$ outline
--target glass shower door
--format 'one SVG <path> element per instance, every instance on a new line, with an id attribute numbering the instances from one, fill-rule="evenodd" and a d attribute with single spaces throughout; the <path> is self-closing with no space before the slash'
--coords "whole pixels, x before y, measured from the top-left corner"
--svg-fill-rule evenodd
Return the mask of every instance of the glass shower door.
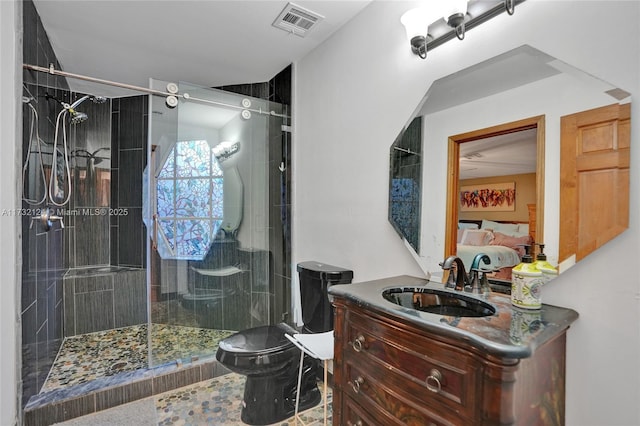
<path id="1" fill-rule="evenodd" d="M 214 355 L 219 340 L 238 330 L 269 323 L 270 300 L 269 239 L 269 202 L 268 147 L 270 127 L 279 127 L 280 105 L 259 99 L 183 83 L 177 84 L 153 80 L 152 89 L 164 91 L 177 89 L 176 102 L 162 96 L 151 96 L 149 116 L 149 162 L 145 174 L 145 221 L 148 233 L 149 330 L 150 366 L 181 360 L 185 362 Z"/>

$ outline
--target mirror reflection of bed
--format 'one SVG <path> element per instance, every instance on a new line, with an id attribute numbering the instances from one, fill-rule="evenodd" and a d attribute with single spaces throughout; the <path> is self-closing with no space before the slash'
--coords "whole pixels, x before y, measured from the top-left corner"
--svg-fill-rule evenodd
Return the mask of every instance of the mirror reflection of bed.
<path id="1" fill-rule="evenodd" d="M 493 271 L 487 274 L 493 281 L 504 281 L 505 285 L 511 281 L 511 269 L 521 262 L 522 257 L 525 253 L 525 245 L 530 246 L 535 242 L 529 232 L 530 226 L 529 222 L 516 222 L 481 220 L 469 220 L 461 219 L 458 224 L 457 253 L 465 265 L 471 265 L 475 256 L 480 253 L 488 255 L 492 262 L 480 266 L 484 269 Z"/>
<path id="2" fill-rule="evenodd" d="M 450 190 L 458 192 L 456 213 L 457 223 L 456 245 L 452 248 L 468 269 L 476 255 L 480 253 L 488 255 L 491 261 L 488 265 L 482 264 L 481 269 L 493 271 L 487 274 L 490 280 L 510 287 L 512 268 L 521 262 L 526 246 L 530 246 L 530 254 L 536 253 L 533 245 L 536 241 L 538 189 L 537 174 L 537 154 L 538 136 L 537 127 L 485 137 L 480 136 L 459 144 L 457 190 Z"/>

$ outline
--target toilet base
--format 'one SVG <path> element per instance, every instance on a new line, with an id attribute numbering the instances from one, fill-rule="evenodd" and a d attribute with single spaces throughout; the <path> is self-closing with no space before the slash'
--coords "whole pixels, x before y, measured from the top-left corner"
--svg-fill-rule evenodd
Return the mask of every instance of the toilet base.
<path id="1" fill-rule="evenodd" d="M 245 423 L 251 425 L 266 425 L 276 423 L 286 419 L 294 415 L 299 363 L 295 362 L 284 372 L 276 375 L 258 376 L 247 376 L 241 413 L 241 420 Z M 317 363 L 312 359 L 305 356 L 301 386 L 299 412 L 306 410 L 320 403 L 321 395 L 316 382 L 316 375 Z"/>

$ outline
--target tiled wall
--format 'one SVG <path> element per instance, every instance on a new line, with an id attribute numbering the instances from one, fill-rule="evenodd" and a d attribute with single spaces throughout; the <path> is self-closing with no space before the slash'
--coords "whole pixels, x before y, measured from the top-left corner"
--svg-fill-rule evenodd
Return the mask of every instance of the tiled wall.
<path id="1" fill-rule="evenodd" d="M 35 222 L 31 228 L 31 212 L 27 211 L 22 216 L 22 278 L 21 305 L 23 405 L 37 392 L 44 381 L 61 343 L 62 336 L 63 298 L 62 276 L 65 271 L 63 253 L 64 230 L 56 223 L 51 231 L 46 232 L 42 226 Z M 57 111 L 54 105 L 44 98 L 45 88 L 60 99 L 68 95 L 68 86 L 64 78 L 25 70 L 23 76 L 24 85 L 23 96 L 33 97 L 31 102 L 38 110 L 40 138 L 50 143 L 53 139 L 55 122 Z M 52 62 L 58 69 L 59 65 L 32 1 L 27 0 L 23 2 L 24 44 L 23 51 L 25 63 L 47 67 Z M 29 141 L 30 108 L 25 104 L 23 108 L 24 125 L 23 130 L 23 160 L 27 154 Z M 23 202 L 23 208 L 38 208 L 43 206 L 30 206 Z M 37 193 L 41 194 L 43 189 L 40 184 Z"/>
<path id="2" fill-rule="evenodd" d="M 65 244 L 67 252 L 66 261 L 67 268 L 80 268 L 95 265 L 109 265 L 109 208 L 111 204 L 110 188 L 111 174 L 110 170 L 111 146 L 111 126 L 110 101 L 100 104 L 85 99 L 76 109 L 88 115 L 88 120 L 76 125 L 69 125 L 70 166 L 72 170 L 73 178 L 70 203 L 64 207 L 74 213 L 66 216 L 65 227 Z M 72 99 L 79 99 L 81 95 L 73 94 Z"/>
<path id="3" fill-rule="evenodd" d="M 108 267 L 104 271 L 100 268 L 92 268 L 75 271 L 69 271 L 64 278 L 64 333 L 65 337 L 81 334 L 147 323 L 146 296 L 146 275 L 144 269 L 130 268 Z"/>
<path id="4" fill-rule="evenodd" d="M 271 323 L 285 321 L 290 323 L 293 319 L 290 314 L 291 302 L 291 166 L 291 132 L 274 126 L 270 126 L 269 153 L 269 172 L 270 186 L 269 190 L 270 248 L 273 257 L 271 283 Z M 283 104 L 283 114 L 292 115 L 291 104 L 291 67 L 290 65 L 269 81 L 269 100 Z M 284 126 L 292 125 L 290 120 L 285 120 Z"/>
<path id="5" fill-rule="evenodd" d="M 419 252 L 421 205 L 422 162 L 421 157 L 422 150 L 421 146 L 422 136 L 422 117 L 416 117 L 398 137 L 390 149 L 389 220 L 399 234 L 404 237 L 415 250 Z"/>
<path id="6" fill-rule="evenodd" d="M 146 264 L 146 231 L 142 219 L 142 174 L 147 162 L 148 102 L 148 96 L 135 96 L 112 100 L 112 160 L 111 165 L 112 181 L 112 203 L 115 214 L 111 216 L 111 264 L 115 265 L 144 268 Z"/>
<path id="7" fill-rule="evenodd" d="M 269 236 L 270 288 L 268 294 L 258 290 L 253 298 L 257 300 L 264 295 L 269 298 L 269 320 L 271 324 L 283 321 L 291 321 L 290 313 L 291 299 L 291 238 L 290 234 L 291 224 L 291 133 L 281 128 L 280 119 L 272 118 L 269 124 Z M 292 68 L 288 66 L 268 82 L 218 87 L 220 89 L 268 100 L 282 104 L 284 114 L 291 114 L 291 88 Z M 290 121 L 285 120 L 283 125 L 291 125 Z"/>
<path id="8" fill-rule="evenodd" d="M 69 333 L 92 331 L 107 324 L 94 324 L 93 312 L 76 308 L 72 301 L 93 295 L 112 296 L 112 306 L 117 303 L 114 287 L 126 285 L 119 282 L 111 283 L 112 288 L 102 291 L 89 280 L 72 278 L 68 280 L 62 279 L 68 268 L 82 268 L 93 265 L 122 265 L 143 268 L 145 264 L 145 235 L 141 217 L 142 197 L 142 171 L 146 162 L 147 96 L 136 96 L 96 104 L 87 99 L 77 108 L 89 116 L 88 120 L 76 126 L 68 125 L 69 145 L 74 154 L 71 159 L 72 174 L 74 178 L 71 201 L 62 208 L 65 227 L 57 223 L 47 232 L 37 221 L 32 224 L 31 218 L 42 205 L 30 206 L 23 202 L 23 209 L 33 209 L 22 217 L 23 245 L 22 299 L 21 303 L 23 356 L 22 368 L 23 390 L 23 405 L 37 392 L 44 382 L 64 336 L 63 320 L 66 315 L 69 322 L 65 328 Z M 29 98 L 38 111 L 40 136 L 45 143 L 53 143 L 57 114 L 62 108 L 56 101 L 45 99 L 45 93 L 70 103 L 81 95 L 70 93 L 67 81 L 62 77 L 27 70 L 23 72 L 24 88 L 23 95 Z M 26 0 L 23 4 L 23 54 L 25 63 L 46 67 L 52 63 L 57 70 L 61 68 L 32 1 Z M 23 159 L 28 151 L 31 117 L 31 111 L 26 103 L 23 108 Z M 46 188 L 31 175 L 26 180 L 30 198 L 39 198 Z M 133 285 L 131 290 L 136 294 L 136 306 L 131 312 L 146 313 L 146 294 L 139 295 L 140 285 Z M 105 320 L 114 324 L 141 323 L 140 318 L 131 319 L 127 313 Z M 127 214 L 88 214 L 98 206 Z M 87 176 L 89 154 L 95 154 L 94 176 Z M 64 306 L 64 291 L 75 296 L 67 299 L 68 310 Z M 85 307 L 94 306 L 98 299 L 93 298 Z M 34 155 L 29 160 L 38 167 Z M 45 163 L 50 164 L 50 156 L 45 156 Z M 74 324 L 84 324 L 77 331 Z"/>

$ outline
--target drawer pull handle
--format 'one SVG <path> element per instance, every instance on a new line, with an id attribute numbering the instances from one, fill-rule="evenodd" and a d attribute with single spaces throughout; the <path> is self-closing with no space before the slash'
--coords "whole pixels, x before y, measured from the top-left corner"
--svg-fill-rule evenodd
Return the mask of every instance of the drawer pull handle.
<path id="1" fill-rule="evenodd" d="M 441 372 L 436 369 L 432 369 L 429 374 L 430 374 L 426 379 L 426 386 L 428 390 L 435 393 L 439 393 L 442 388 L 441 384 L 442 376 Z"/>
<path id="2" fill-rule="evenodd" d="M 347 421 L 347 425 L 350 426 L 363 426 L 363 424 L 362 420 L 358 420 L 354 423 L 350 422 L 352 421 Z"/>
<path id="3" fill-rule="evenodd" d="M 363 383 L 364 383 L 364 379 L 360 376 L 359 376 L 352 382 L 350 381 L 349 383 L 351 386 L 354 392 L 354 393 L 358 394 L 360 392 L 360 388 Z"/>
<path id="4" fill-rule="evenodd" d="M 355 352 L 360 352 L 363 350 L 365 341 L 365 337 L 364 336 L 360 334 L 352 343 L 352 346 Z"/>

